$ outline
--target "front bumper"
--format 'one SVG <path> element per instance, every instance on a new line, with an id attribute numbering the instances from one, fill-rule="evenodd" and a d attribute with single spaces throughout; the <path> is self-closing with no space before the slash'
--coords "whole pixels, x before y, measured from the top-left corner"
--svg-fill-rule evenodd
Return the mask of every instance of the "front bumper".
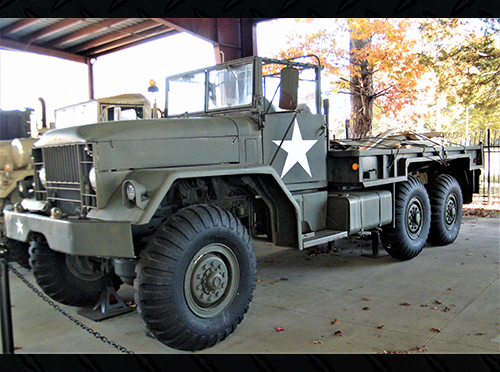
<path id="1" fill-rule="evenodd" d="M 18 241 L 29 242 L 35 232 L 44 235 L 50 248 L 56 251 L 74 255 L 130 258 L 135 258 L 134 252 L 130 222 L 113 222 L 93 220 L 59 219 L 27 212 L 22 213 L 4 210 L 4 224 L 7 237 Z"/>

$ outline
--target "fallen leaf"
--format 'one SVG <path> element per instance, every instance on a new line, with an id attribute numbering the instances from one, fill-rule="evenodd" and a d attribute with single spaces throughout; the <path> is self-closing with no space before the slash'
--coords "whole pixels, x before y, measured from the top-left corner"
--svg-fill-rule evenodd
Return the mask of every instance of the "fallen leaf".
<path id="1" fill-rule="evenodd" d="M 440 333 L 441 332 L 440 329 L 436 328 L 431 328 L 431 331 L 434 332 Z"/>
<path id="2" fill-rule="evenodd" d="M 15 345 L 14 350 L 21 350 L 22 348 L 23 347 L 16 346 Z"/>
<path id="3" fill-rule="evenodd" d="M 439 300 L 434 300 L 433 303 L 436 304 L 441 304 L 443 303 Z"/>
<path id="4" fill-rule="evenodd" d="M 363 301 L 372 301 L 370 299 L 366 298 L 362 298 Z"/>
<path id="5" fill-rule="evenodd" d="M 471 253 L 467 253 L 466 256 L 472 256 L 472 254 Z"/>
<path id="6" fill-rule="evenodd" d="M 323 344 L 323 341 L 319 340 L 315 340 L 311 343 L 314 344 Z"/>
<path id="7" fill-rule="evenodd" d="M 438 308 L 436 307 L 432 307 L 431 310 L 438 310 Z"/>
<path id="8" fill-rule="evenodd" d="M 261 282 L 263 280 L 259 279 L 256 279 L 255 282 Z"/>
<path id="9" fill-rule="evenodd" d="M 413 351 L 424 352 L 428 351 L 428 347 L 426 346 L 418 347 L 418 346 L 412 349 L 411 350 Z"/>
<path id="10" fill-rule="evenodd" d="M 362 311 L 363 310 L 365 310 L 366 311 L 372 309 L 369 307 L 363 307 Z"/>
<path id="11" fill-rule="evenodd" d="M 426 304 L 421 304 L 420 307 L 427 307 L 430 305 Z"/>
<path id="12" fill-rule="evenodd" d="M 376 328 L 380 329 L 383 329 L 384 327 L 384 325 L 381 325 Z"/>
<path id="13" fill-rule="evenodd" d="M 383 352 L 379 352 L 379 354 L 409 354 L 408 351 L 403 351 L 391 350 L 393 351 L 389 350 L 390 351 L 386 350 L 381 351 Z"/>
<path id="14" fill-rule="evenodd" d="M 485 335 L 485 333 L 477 333 L 474 335 L 479 336 Z"/>
<path id="15" fill-rule="evenodd" d="M 277 327 L 276 331 L 277 329 L 277 332 L 281 332 L 284 331 L 284 328 L 280 327 Z"/>
<path id="16" fill-rule="evenodd" d="M 445 309 L 440 311 L 446 312 L 449 312 L 451 309 L 451 307 L 445 307 Z"/>
<path id="17" fill-rule="evenodd" d="M 335 332 L 334 335 L 337 336 L 343 336 L 343 331 L 339 330 Z"/>
<path id="18" fill-rule="evenodd" d="M 339 323 L 339 321 L 336 317 L 334 320 L 334 321 L 331 322 L 331 325 L 334 325 Z"/>
<path id="19" fill-rule="evenodd" d="M 405 302 L 404 303 L 400 303 L 399 305 L 404 306 L 411 306 L 409 303 Z"/>

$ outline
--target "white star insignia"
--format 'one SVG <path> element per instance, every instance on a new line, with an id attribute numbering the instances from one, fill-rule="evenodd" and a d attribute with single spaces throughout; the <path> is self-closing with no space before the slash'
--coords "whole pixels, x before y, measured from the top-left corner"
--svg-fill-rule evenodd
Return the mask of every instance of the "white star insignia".
<path id="1" fill-rule="evenodd" d="M 17 227 L 17 233 L 19 234 L 23 234 L 23 226 L 22 222 L 18 219 L 16 223 L 15 224 Z"/>
<path id="2" fill-rule="evenodd" d="M 287 157 L 282 172 L 281 178 L 283 178 L 295 164 L 299 163 L 311 178 L 312 176 L 310 168 L 306 153 L 316 144 L 317 140 L 303 140 L 297 120 L 295 119 L 292 137 L 292 139 L 283 141 L 281 148 L 287 152 Z M 280 146 L 281 140 L 272 140 L 278 146 Z"/>

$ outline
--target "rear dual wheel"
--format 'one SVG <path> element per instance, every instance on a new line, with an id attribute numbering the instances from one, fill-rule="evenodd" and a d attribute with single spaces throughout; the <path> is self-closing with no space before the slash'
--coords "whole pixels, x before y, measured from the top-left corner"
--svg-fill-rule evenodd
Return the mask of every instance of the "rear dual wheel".
<path id="1" fill-rule="evenodd" d="M 426 243 L 429 234 L 431 221 L 431 208 L 428 194 L 423 184 L 417 179 L 413 177 L 409 177 L 407 181 L 398 184 L 395 200 L 395 206 L 394 227 L 391 225 L 383 228 L 381 235 L 381 240 L 384 247 L 388 254 L 397 259 L 402 260 L 408 260 L 413 258 L 421 252 Z"/>
<path id="2" fill-rule="evenodd" d="M 445 174 L 441 174 L 433 180 L 428 188 L 431 204 L 431 226 L 428 241 L 431 245 L 440 246 L 447 245 L 453 243 L 456 239 L 460 230 L 462 218 L 463 198 L 460 186 L 457 180 L 452 176 Z"/>

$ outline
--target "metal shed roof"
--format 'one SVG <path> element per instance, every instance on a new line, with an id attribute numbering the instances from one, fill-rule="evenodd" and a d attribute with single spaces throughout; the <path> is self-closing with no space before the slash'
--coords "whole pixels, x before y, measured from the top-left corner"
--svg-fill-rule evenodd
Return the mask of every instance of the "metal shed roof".
<path id="1" fill-rule="evenodd" d="M 254 50 L 253 27 L 259 20 L 254 18 L 0 18 L 0 48 L 25 51 L 53 56 L 87 64 L 90 59 L 121 50 L 129 47 L 184 31 L 191 33 L 213 43 L 215 47 L 227 54 L 226 60 L 252 55 Z"/>

